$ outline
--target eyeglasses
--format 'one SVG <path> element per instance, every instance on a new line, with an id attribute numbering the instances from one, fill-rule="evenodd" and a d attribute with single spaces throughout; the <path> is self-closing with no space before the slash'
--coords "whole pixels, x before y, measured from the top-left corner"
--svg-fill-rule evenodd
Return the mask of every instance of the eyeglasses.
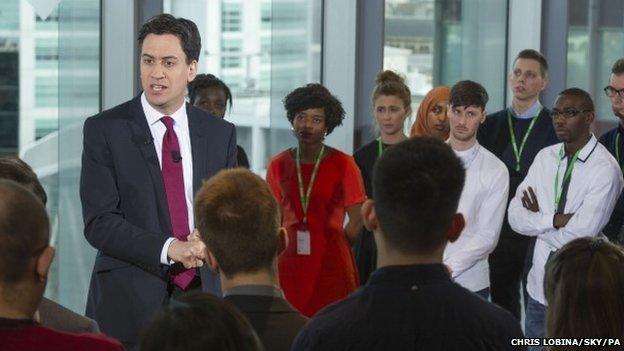
<path id="1" fill-rule="evenodd" d="M 562 111 L 555 109 L 552 110 L 551 115 L 552 119 L 556 119 L 560 116 L 562 116 L 566 119 L 572 118 L 576 116 L 581 113 L 590 112 L 594 111 L 592 110 L 578 110 L 573 108 L 569 108 Z"/>
<path id="2" fill-rule="evenodd" d="M 619 97 L 624 99 L 624 89 L 622 89 L 618 90 L 610 86 L 606 86 L 603 90 L 608 97 L 614 97 L 617 95 L 619 95 Z"/>

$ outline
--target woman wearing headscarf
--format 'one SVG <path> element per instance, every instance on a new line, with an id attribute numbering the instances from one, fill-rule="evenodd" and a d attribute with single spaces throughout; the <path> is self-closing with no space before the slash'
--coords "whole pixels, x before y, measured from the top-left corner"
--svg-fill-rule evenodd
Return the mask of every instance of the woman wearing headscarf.
<path id="1" fill-rule="evenodd" d="M 410 134 L 411 137 L 420 136 L 428 136 L 437 138 L 443 141 L 448 139 L 450 130 L 446 112 L 450 91 L 449 86 L 438 86 L 429 91 L 421 102 L 416 115 L 416 119 L 411 129 Z"/>

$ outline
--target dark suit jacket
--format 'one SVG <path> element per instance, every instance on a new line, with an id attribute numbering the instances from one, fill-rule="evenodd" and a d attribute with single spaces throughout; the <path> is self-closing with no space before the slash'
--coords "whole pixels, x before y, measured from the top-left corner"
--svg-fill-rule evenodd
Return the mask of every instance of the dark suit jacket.
<path id="1" fill-rule="evenodd" d="M 160 256 L 165 242 L 171 235 L 172 231 L 161 171 L 157 155 L 139 95 L 131 100 L 87 119 L 84 124 L 82 165 L 80 191 L 85 228 L 84 233 L 89 243 L 98 250 L 93 270 L 87 302 L 86 315 L 96 320 L 104 333 L 114 337 L 129 345 L 136 343 L 140 331 L 149 321 L 152 315 L 167 299 L 168 266 L 160 264 Z M 193 163 L 193 188 L 196 193 L 203 180 L 215 174 L 220 170 L 236 166 L 236 143 L 235 128 L 231 123 L 212 116 L 186 103 Z"/>
<path id="2" fill-rule="evenodd" d="M 61 331 L 72 333 L 99 333 L 99 328 L 97 322 L 84 316 L 78 314 L 55 302 L 46 298 L 43 298 L 39 306 L 40 323 L 44 326 Z"/>
<path id="3" fill-rule="evenodd" d="M 223 298 L 234 305 L 245 315 L 252 325 L 263 343 L 265 350 L 278 351 L 282 350 L 289 351 L 296 336 L 308 319 L 302 315 L 291 306 L 287 301 L 282 298 L 268 296 L 246 295 L 229 295 Z"/>

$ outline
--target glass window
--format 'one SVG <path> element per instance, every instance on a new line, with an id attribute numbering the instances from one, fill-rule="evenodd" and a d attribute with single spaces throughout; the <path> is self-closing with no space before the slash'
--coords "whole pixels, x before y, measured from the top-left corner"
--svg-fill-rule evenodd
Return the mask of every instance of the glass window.
<path id="1" fill-rule="evenodd" d="M 289 91 L 306 83 L 320 81 L 320 66 L 322 11 L 321 0 L 247 0 L 243 1 L 221 0 L 163 0 L 164 12 L 193 20 L 197 24 L 201 34 L 203 46 L 198 69 L 200 73 L 211 73 L 222 79 L 231 89 L 233 96 L 233 106 L 224 117 L 236 125 L 238 144 L 245 149 L 252 169 L 260 174 L 264 174 L 268 161 L 272 155 L 295 143 L 281 101 Z M 216 27 L 204 19 L 207 15 L 221 25 Z"/>
<path id="2" fill-rule="evenodd" d="M 486 109 L 493 111 L 503 108 L 506 90 L 506 49 L 505 36 L 507 25 L 507 1 L 489 0 L 469 1 L 465 0 L 386 0 L 385 7 L 384 69 L 392 69 L 404 75 L 412 93 L 413 111 L 417 110 L 418 106 L 426 93 L 436 85 L 452 85 L 461 79 L 470 79 L 481 83 L 486 89 L 491 98 Z M 406 130 L 411 126 L 412 121 L 407 121 Z"/>

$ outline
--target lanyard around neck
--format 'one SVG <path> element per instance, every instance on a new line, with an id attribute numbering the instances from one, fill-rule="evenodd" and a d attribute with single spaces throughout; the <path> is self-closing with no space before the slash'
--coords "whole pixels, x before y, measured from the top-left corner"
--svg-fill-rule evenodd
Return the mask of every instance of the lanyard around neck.
<path id="1" fill-rule="evenodd" d="M 556 174 L 555 183 L 555 200 L 554 205 L 555 211 L 557 211 L 560 201 L 563 189 L 563 185 L 570 178 L 574 168 L 577 159 L 581 149 L 577 150 L 574 154 L 572 158 L 568 163 L 565 170 L 561 188 L 559 188 L 559 169 L 561 165 L 561 161 L 564 155 L 564 151 L 565 143 L 561 148 L 559 154 L 559 161 Z"/>
<path id="2" fill-rule="evenodd" d="M 515 169 L 518 173 L 520 170 L 520 166 L 521 156 L 529 136 L 541 112 L 541 108 L 535 117 L 533 117 L 531 122 L 526 132 L 525 133 L 519 148 L 518 147 L 512 123 L 511 111 L 509 109 L 507 112 L 507 117 L 510 135 L 511 142 L 514 155 L 516 161 L 516 165 Z"/>
<path id="3" fill-rule="evenodd" d="M 302 207 L 303 211 L 303 223 L 307 225 L 307 213 L 309 202 L 310 197 L 314 182 L 317 175 L 321 159 L 325 149 L 325 144 L 321 148 L 321 149 L 316 158 L 315 164 L 313 170 L 308 186 L 304 194 L 304 188 L 302 173 L 301 168 L 300 153 L 300 149 L 298 146 L 296 149 L 296 160 L 297 176 L 299 193 Z"/>
<path id="4" fill-rule="evenodd" d="M 623 169 L 621 163 L 620 159 L 620 155 L 619 151 L 620 145 L 620 133 L 621 132 L 617 131 L 615 142 L 615 151 L 616 157 L 618 164 L 622 169 L 623 173 L 624 171 L 624 167 Z"/>
<path id="5" fill-rule="evenodd" d="M 378 150 L 378 158 L 381 157 L 381 156 L 383 152 L 383 145 L 381 139 L 381 137 L 379 137 L 377 138 Z"/>

